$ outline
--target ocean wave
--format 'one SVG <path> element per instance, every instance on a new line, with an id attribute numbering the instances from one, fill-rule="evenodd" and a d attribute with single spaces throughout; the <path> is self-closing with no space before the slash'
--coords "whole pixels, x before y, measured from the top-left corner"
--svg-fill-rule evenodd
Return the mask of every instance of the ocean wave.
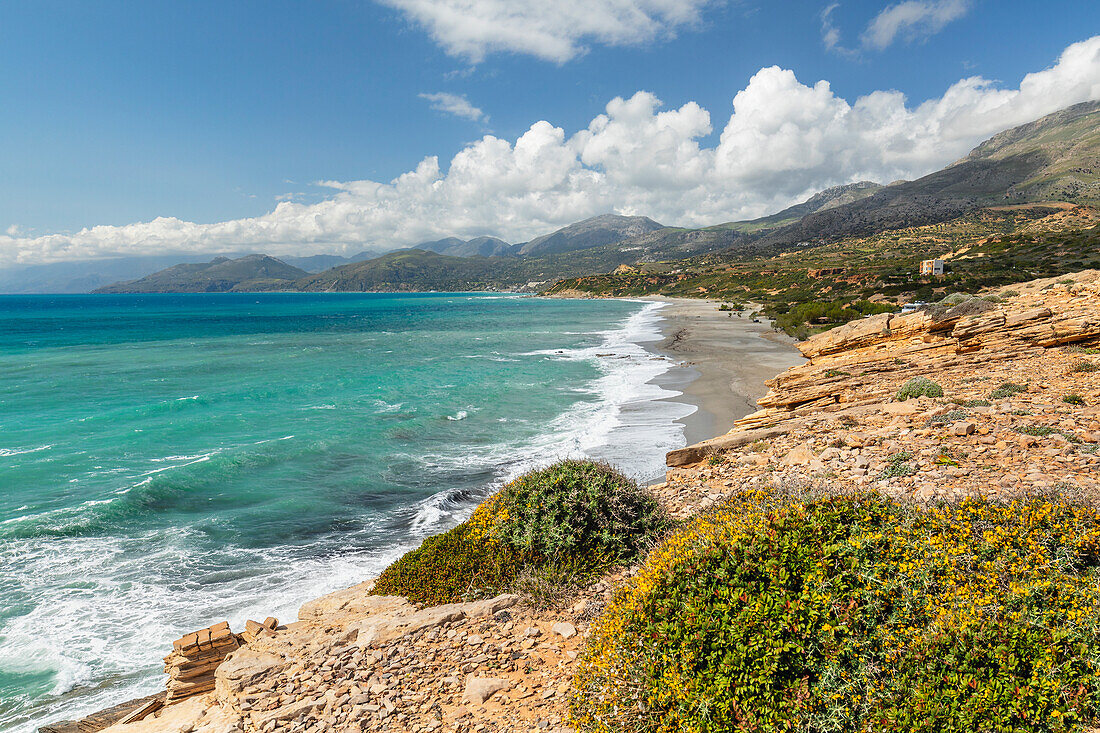
<path id="1" fill-rule="evenodd" d="M 458 496 L 451 490 L 440 491 L 416 504 L 409 527 L 417 531 L 438 530 L 462 520 L 479 501 L 524 472 L 562 459 L 587 457 L 606 460 L 642 482 L 664 475 L 664 453 L 683 444 L 683 427 L 677 421 L 697 408 L 670 399 L 680 394 L 650 383 L 675 365 L 670 360 L 658 359 L 643 345 L 663 339 L 659 326 L 663 304 L 644 301 L 645 305 L 614 328 L 587 334 L 598 339 L 597 344 L 569 349 L 551 349 L 529 352 L 525 356 L 554 355 L 593 363 L 599 371 L 598 377 L 572 390 L 581 398 L 552 420 L 539 433 L 517 441 L 504 441 L 470 452 L 409 454 L 404 459 L 416 462 L 424 473 L 440 477 L 468 475 L 472 471 L 489 468 L 495 478 L 480 491 Z"/>
<path id="2" fill-rule="evenodd" d="M 466 420 L 470 413 L 466 410 L 459 410 L 453 415 L 447 415 L 446 418 L 449 421 L 457 421 Z"/>
<path id="3" fill-rule="evenodd" d="M 0 458 L 29 454 L 48 450 L 54 447 L 54 444 L 49 444 L 30 448 L 12 448 L 10 449 L 0 448 Z"/>

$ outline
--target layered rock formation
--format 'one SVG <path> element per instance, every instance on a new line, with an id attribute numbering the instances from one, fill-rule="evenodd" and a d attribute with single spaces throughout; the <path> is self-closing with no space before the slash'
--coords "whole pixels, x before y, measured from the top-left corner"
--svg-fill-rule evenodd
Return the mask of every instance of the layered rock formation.
<path id="1" fill-rule="evenodd" d="M 228 622 L 223 622 L 184 636 L 173 643 L 173 652 L 164 658 L 166 672 L 169 676 L 167 687 L 167 703 L 171 704 L 195 695 L 211 691 L 214 687 L 214 676 L 216 668 L 222 663 L 226 656 L 240 647 L 237 637 L 231 632 Z"/>
<path id="2" fill-rule="evenodd" d="M 1019 294 L 999 303 L 976 299 L 942 311 L 924 310 L 902 315 L 882 314 L 856 321 L 815 336 L 797 345 L 810 362 L 789 370 L 769 381 L 770 392 L 757 403 L 762 409 L 736 422 L 735 430 L 748 430 L 766 427 L 819 411 L 881 402 L 897 389 L 897 380 L 947 369 L 980 369 L 991 361 L 1016 361 L 1036 355 L 1054 347 L 1100 340 L 1100 271 L 1087 271 L 1071 276 L 1034 281 L 1018 288 Z"/>

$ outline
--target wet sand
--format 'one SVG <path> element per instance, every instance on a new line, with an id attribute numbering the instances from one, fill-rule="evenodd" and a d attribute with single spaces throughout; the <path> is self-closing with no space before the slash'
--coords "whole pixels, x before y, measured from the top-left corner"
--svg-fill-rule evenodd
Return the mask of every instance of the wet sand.
<path id="1" fill-rule="evenodd" d="M 680 364 L 656 380 L 661 386 L 684 393 L 674 401 L 688 403 L 699 408 L 683 420 L 687 445 L 728 432 L 736 420 L 756 410 L 756 401 L 767 392 L 765 382 L 787 368 L 806 361 L 794 346 L 794 339 L 773 330 L 770 321 L 761 317 L 760 323 L 752 323 L 749 309 L 740 316 L 718 310 L 719 302 L 655 297 L 646 299 L 669 303 L 661 312 L 664 320 L 661 326 L 666 338 L 654 347 Z"/>

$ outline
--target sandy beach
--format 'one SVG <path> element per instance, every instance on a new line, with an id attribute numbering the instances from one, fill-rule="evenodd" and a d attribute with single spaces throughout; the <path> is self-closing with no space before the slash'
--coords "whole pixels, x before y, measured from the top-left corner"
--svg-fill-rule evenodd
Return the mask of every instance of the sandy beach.
<path id="1" fill-rule="evenodd" d="M 759 323 L 753 323 L 748 309 L 740 316 L 718 310 L 719 302 L 692 299 L 648 298 L 669 304 L 662 311 L 664 340 L 655 346 L 658 351 L 676 360 L 681 365 L 657 379 L 661 386 L 682 392 L 675 400 L 695 405 L 698 409 L 683 420 L 686 440 L 690 444 L 728 432 L 736 420 L 757 410 L 756 401 L 766 393 L 765 381 L 786 369 L 806 361 L 794 346 L 795 341 L 784 334 L 773 331 L 770 322 L 762 317 Z"/>

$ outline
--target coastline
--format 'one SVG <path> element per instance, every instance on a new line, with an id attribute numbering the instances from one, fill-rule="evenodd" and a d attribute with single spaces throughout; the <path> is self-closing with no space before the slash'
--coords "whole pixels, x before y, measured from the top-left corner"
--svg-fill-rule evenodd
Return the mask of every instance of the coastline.
<path id="1" fill-rule="evenodd" d="M 666 399 L 687 404 L 697 409 L 677 421 L 683 425 L 686 446 L 729 432 L 736 420 L 757 410 L 756 401 L 767 392 L 766 381 L 790 367 L 804 363 L 805 359 L 794 347 L 794 339 L 772 330 L 770 321 L 763 318 L 756 324 L 747 315 L 718 311 L 719 301 L 657 297 L 648 297 L 644 300 L 666 303 L 660 312 L 662 320 L 659 326 L 665 338 L 653 346 L 657 352 L 674 360 L 677 365 L 655 379 L 656 384 L 681 394 Z"/>
<path id="2" fill-rule="evenodd" d="M 755 400 L 767 391 L 763 382 L 789 365 L 803 361 L 785 336 L 775 337 L 766 321 L 755 325 L 747 318 L 717 311 L 718 302 L 691 299 L 645 298 L 646 302 L 660 302 L 663 306 L 647 317 L 636 314 L 636 322 L 609 331 L 603 343 L 579 349 L 566 358 L 590 358 L 589 352 L 633 364 L 631 370 L 661 369 L 659 373 L 631 388 L 631 396 L 619 405 L 627 414 L 601 453 L 617 445 L 630 446 L 633 430 L 651 431 L 657 423 L 651 422 L 656 415 L 643 406 L 647 402 L 668 403 L 659 422 L 669 421 L 669 409 L 685 415 L 672 418 L 672 424 L 682 426 L 684 443 L 688 445 L 727 431 L 735 419 L 755 410 Z M 610 387 L 621 386 L 621 370 L 616 369 L 604 376 Z M 683 446 L 658 444 L 655 457 L 662 465 L 665 450 Z M 290 609 L 268 609 L 283 617 L 294 615 Z M 652 361 L 653 367 L 641 366 Z M 665 396 L 653 397 L 655 391 Z"/>

